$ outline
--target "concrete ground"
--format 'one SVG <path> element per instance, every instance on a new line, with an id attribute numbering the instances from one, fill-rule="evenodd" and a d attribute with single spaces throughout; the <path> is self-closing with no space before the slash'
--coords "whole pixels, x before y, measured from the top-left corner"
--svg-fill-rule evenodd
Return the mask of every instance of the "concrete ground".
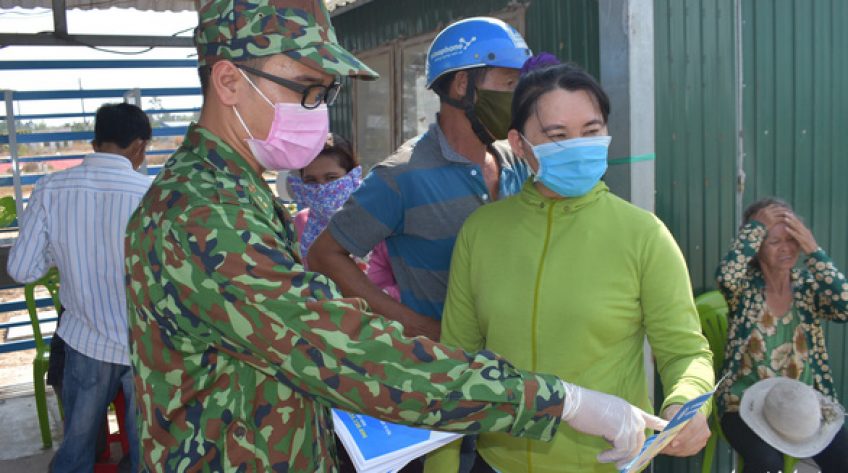
<path id="1" fill-rule="evenodd" d="M 34 396 L 31 383 L 6 386 L 0 385 L 0 473 L 39 473 L 47 471 L 49 463 L 62 439 L 62 424 L 55 395 L 48 386 L 48 415 L 52 432 L 53 446 L 49 449 L 43 449 Z M 120 445 L 113 443 L 111 461 L 117 463 L 121 457 Z M 116 427 L 114 415 L 109 415 L 113 431 Z"/>
<path id="2" fill-rule="evenodd" d="M 62 437 L 61 420 L 53 391 L 48 389 L 48 415 L 53 436 L 53 449 L 43 449 L 31 383 L 25 385 L 0 386 L 0 447 L 0 471 L 12 473 L 23 472 L 31 473 L 46 472 L 50 460 Z"/>

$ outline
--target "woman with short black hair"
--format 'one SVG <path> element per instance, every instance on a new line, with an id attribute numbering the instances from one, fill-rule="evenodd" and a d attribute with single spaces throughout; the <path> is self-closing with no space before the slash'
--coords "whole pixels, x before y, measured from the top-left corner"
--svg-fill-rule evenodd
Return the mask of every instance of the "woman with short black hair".
<path id="1" fill-rule="evenodd" d="M 711 390 L 714 378 L 710 350 L 700 330 L 685 262 L 671 234 L 655 216 L 613 195 L 601 180 L 607 166 L 609 98 L 594 78 L 577 66 L 566 64 L 533 69 L 520 79 L 513 100 L 509 142 L 516 155 L 526 160 L 535 173 L 516 196 L 484 206 L 473 213 L 461 229 L 454 249 L 442 326 L 442 340 L 467 350 L 488 349 L 501 353 L 522 367 L 550 372 L 583 387 L 621 397 L 635 406 L 651 411 L 642 346 L 647 335 L 665 388 L 662 415 L 670 419 L 683 403 Z M 511 439 L 497 434 L 481 434 L 478 443 L 479 459 L 497 472 L 614 472 L 615 465 L 598 463 L 608 446 L 604 440 L 563 426 L 550 444 Z M 693 455 L 703 447 L 710 434 L 704 415 L 698 413 L 664 453 L 681 456 Z"/>

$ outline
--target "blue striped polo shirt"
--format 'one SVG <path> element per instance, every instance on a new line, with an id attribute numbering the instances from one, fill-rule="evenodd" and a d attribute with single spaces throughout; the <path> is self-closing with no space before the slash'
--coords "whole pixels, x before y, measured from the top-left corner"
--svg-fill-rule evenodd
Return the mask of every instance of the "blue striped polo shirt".
<path id="1" fill-rule="evenodd" d="M 426 133 L 405 143 L 391 156 L 373 168 L 360 187 L 333 217 L 328 228 L 335 240 L 354 256 L 364 256 L 381 241 L 385 240 L 393 272 L 400 290 L 402 303 L 421 314 L 440 321 L 447 289 L 449 267 L 455 239 L 466 218 L 477 208 L 491 200 L 480 167 L 452 149 L 438 125 L 434 122 Z M 499 199 L 518 193 L 530 173 L 526 163 L 513 155 L 506 141 L 493 144 L 495 157 L 500 162 Z"/>

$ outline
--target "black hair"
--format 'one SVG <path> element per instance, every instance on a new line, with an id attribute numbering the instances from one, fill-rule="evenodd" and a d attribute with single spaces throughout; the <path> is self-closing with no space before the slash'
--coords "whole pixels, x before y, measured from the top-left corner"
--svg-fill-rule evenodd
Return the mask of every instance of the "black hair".
<path id="1" fill-rule="evenodd" d="M 116 144 L 120 149 L 125 149 L 137 139 L 148 141 L 152 136 L 152 130 L 148 116 L 137 106 L 126 103 L 103 104 L 96 112 L 94 143 L 98 144 L 111 143 Z"/>
<path id="2" fill-rule="evenodd" d="M 515 90 L 511 107 L 512 121 L 510 128 L 523 132 L 528 119 L 535 113 L 539 98 L 545 94 L 558 88 L 573 91 L 584 90 L 595 100 L 601 112 L 604 122 L 607 123 L 610 110 L 610 103 L 609 98 L 596 79 L 580 67 L 572 63 L 566 63 L 541 67 L 531 70 L 521 77 Z"/>
<path id="3" fill-rule="evenodd" d="M 449 73 L 444 74 L 436 79 L 431 86 L 431 90 L 440 98 L 449 96 L 449 90 L 457 71 L 454 71 Z"/>
<path id="4" fill-rule="evenodd" d="M 328 133 L 327 139 L 323 148 L 317 157 L 331 157 L 335 159 L 340 167 L 342 167 L 347 174 L 356 167 L 359 166 L 359 162 L 353 150 L 351 143 L 342 136 L 335 133 Z M 300 175 L 303 176 L 303 171 L 305 168 L 300 170 Z"/>
<path id="5" fill-rule="evenodd" d="M 212 65 L 211 64 L 198 67 L 198 75 L 200 83 L 202 96 L 205 98 L 206 94 L 209 89 L 209 84 L 211 75 Z M 267 60 L 271 56 L 264 56 L 262 57 L 257 57 L 240 60 L 231 60 L 235 64 L 239 64 L 261 70 Z M 250 74 L 246 70 L 245 73 Z"/>
<path id="6" fill-rule="evenodd" d="M 765 197 L 749 205 L 743 213 L 742 226 L 746 225 L 751 222 L 756 214 L 761 210 L 771 206 L 775 206 L 783 208 L 794 213 L 794 212 L 790 204 L 783 200 L 777 197 Z"/>

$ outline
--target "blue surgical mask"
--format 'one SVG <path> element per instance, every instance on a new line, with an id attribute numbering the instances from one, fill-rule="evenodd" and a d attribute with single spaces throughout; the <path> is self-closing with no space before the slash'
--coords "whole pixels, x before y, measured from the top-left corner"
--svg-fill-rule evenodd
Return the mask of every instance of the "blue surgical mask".
<path id="1" fill-rule="evenodd" d="M 578 197 L 586 194 L 597 184 L 606 171 L 607 167 L 608 148 L 611 141 L 611 136 L 598 136 L 592 137 L 576 138 L 537 145 L 533 145 L 528 141 L 539 164 L 539 169 L 535 177 L 536 180 L 563 197 Z"/>

